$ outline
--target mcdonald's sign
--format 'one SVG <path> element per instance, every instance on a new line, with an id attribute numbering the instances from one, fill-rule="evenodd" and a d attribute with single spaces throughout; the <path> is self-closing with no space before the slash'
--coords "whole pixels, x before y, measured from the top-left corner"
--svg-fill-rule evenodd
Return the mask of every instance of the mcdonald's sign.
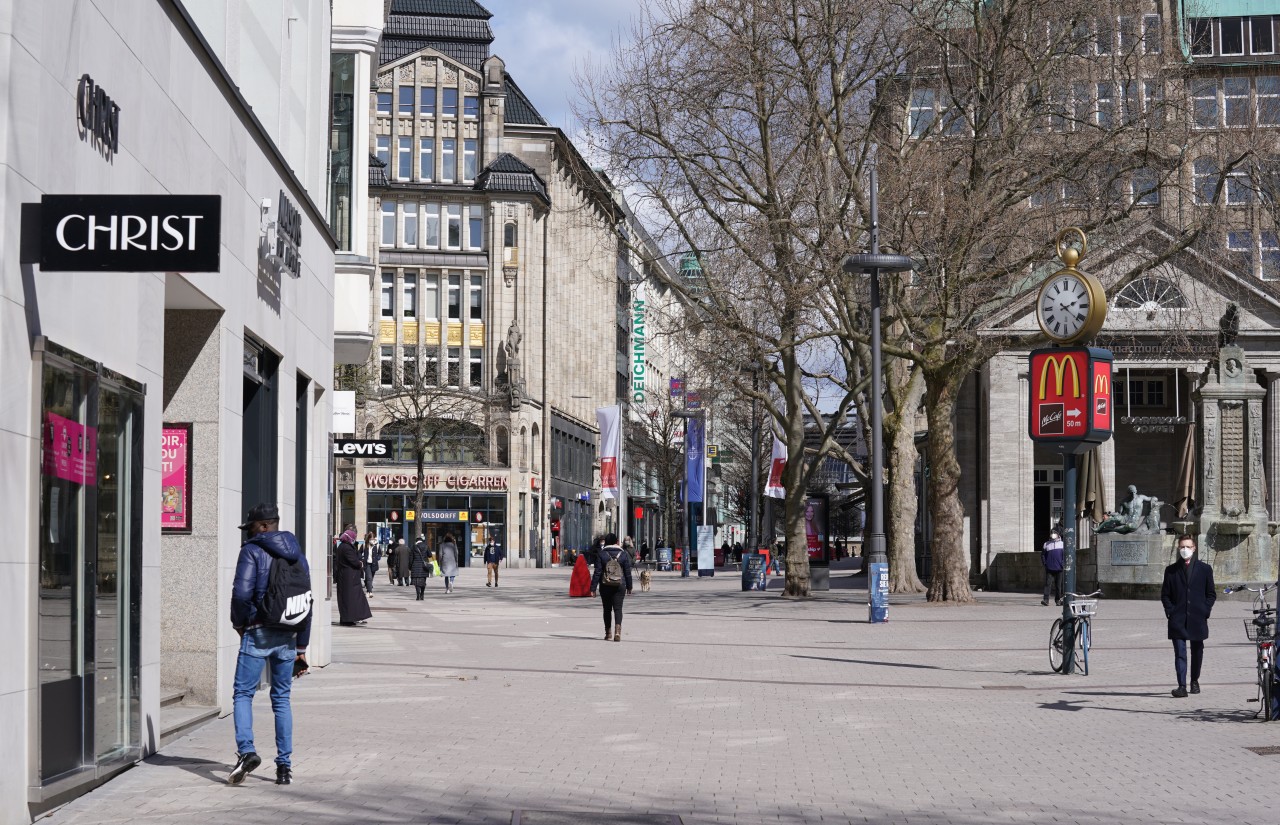
<path id="1" fill-rule="evenodd" d="M 1029 381 L 1029 433 L 1034 441 L 1056 445 L 1063 452 L 1081 452 L 1111 436 L 1111 378 L 1112 356 L 1108 350 L 1085 347 L 1055 347 L 1033 351 L 1030 356 Z"/>

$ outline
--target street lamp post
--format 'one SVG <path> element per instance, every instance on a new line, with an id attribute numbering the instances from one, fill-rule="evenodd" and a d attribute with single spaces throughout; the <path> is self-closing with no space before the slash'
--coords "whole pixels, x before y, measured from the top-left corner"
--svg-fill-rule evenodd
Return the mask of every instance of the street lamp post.
<path id="1" fill-rule="evenodd" d="M 752 402 L 751 447 L 751 471 L 749 532 L 747 537 L 746 548 L 747 552 L 755 552 L 759 549 L 756 544 L 758 540 L 759 478 L 759 453 L 760 449 L 759 440 L 759 402 L 758 398 L 760 369 L 758 364 L 753 366 L 752 372 L 753 378 L 753 391 L 758 395 L 753 395 Z"/>
<path id="2" fill-rule="evenodd" d="M 909 271 L 914 267 L 911 259 L 904 255 L 880 254 L 877 193 L 878 183 L 875 165 L 870 168 L 870 252 L 846 255 L 842 263 L 844 271 L 850 273 L 868 273 L 870 277 L 871 375 L 872 384 L 870 397 L 871 417 L 871 527 L 864 557 L 867 564 L 887 563 L 886 542 L 884 530 L 883 493 L 882 385 L 881 318 L 879 275 L 881 271 L 892 272 Z"/>

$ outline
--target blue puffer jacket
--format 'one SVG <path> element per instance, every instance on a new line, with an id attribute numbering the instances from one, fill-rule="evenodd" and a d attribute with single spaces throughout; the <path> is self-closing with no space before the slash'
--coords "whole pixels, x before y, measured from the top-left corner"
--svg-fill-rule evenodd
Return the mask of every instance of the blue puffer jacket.
<path id="1" fill-rule="evenodd" d="M 260 534 L 251 538 L 242 546 L 237 563 L 231 598 L 231 621 L 234 627 L 243 628 L 257 622 L 257 606 L 266 593 L 273 556 L 291 560 L 300 559 L 309 574 L 309 567 L 295 536 L 289 531 L 273 531 Z M 301 649 L 307 648 L 309 641 L 311 618 L 309 614 L 297 631 L 296 646 Z"/>

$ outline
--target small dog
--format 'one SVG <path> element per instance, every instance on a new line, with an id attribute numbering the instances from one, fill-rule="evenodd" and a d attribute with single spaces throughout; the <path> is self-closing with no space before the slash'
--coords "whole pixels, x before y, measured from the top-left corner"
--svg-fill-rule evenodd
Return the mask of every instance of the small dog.
<path id="1" fill-rule="evenodd" d="M 651 589 L 652 571 L 648 570 L 644 570 L 640 572 L 640 588 L 642 592 L 649 592 Z"/>

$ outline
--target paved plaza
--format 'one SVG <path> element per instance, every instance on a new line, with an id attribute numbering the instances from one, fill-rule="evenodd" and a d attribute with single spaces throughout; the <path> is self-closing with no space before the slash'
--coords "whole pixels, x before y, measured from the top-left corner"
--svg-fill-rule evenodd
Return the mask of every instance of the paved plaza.
<path id="1" fill-rule="evenodd" d="M 1096 624 L 1090 677 L 1052 674 L 1045 649 L 1055 609 L 1040 606 L 1038 594 L 980 594 L 977 606 L 953 607 L 894 597 L 888 625 L 868 626 L 863 578 L 836 571 L 832 589 L 803 604 L 784 601 L 775 593 L 742 593 L 735 575 L 685 579 L 657 573 L 652 592 L 629 597 L 622 644 L 603 642 L 599 601 L 567 598 L 569 570 L 504 571 L 500 590 L 485 588 L 483 569 L 463 569 L 456 594 L 446 596 L 435 578 L 424 602 L 413 601 L 411 589 L 377 583 L 373 618 L 366 627 L 335 627 L 335 663 L 295 683 L 295 785 L 273 785 L 271 716 L 265 691 L 255 703 L 258 748 L 265 765 L 238 788 L 223 783 L 235 753 L 231 717 L 211 722 L 110 783 L 55 812 L 46 822 L 58 825 L 101 823 L 544 823 L 1075 823 L 1260 823 L 1274 821 L 1273 786 L 1280 759 L 1248 748 L 1280 745 L 1280 725 L 1254 721 L 1252 650 L 1241 627 L 1250 603 L 1219 600 L 1211 625 L 1201 695 L 1172 700 L 1172 656 L 1158 602 L 1103 601 Z"/>

